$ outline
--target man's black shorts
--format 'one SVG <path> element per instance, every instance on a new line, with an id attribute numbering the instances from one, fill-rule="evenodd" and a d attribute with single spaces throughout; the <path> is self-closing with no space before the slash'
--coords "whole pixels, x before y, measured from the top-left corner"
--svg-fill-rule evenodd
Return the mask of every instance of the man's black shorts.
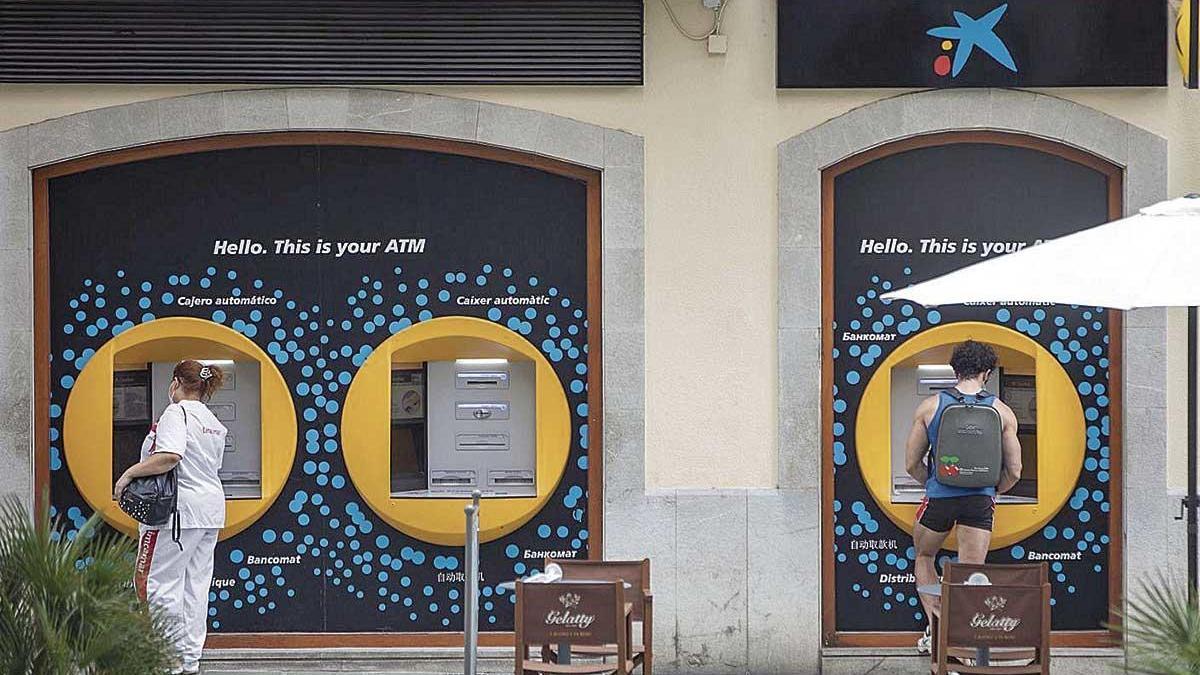
<path id="1" fill-rule="evenodd" d="M 956 524 L 988 531 L 992 531 L 995 502 L 993 497 L 986 495 L 970 495 L 968 496 L 932 499 L 925 497 L 917 511 L 917 521 L 926 528 L 940 533 L 949 531 Z"/>

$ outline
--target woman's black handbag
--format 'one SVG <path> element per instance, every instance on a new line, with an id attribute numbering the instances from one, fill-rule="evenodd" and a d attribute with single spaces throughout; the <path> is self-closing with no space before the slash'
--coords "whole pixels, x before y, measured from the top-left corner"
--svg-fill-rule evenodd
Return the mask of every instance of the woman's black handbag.
<path id="1" fill-rule="evenodd" d="M 180 530 L 179 514 L 177 509 L 178 487 L 176 468 L 172 469 L 164 473 L 132 479 L 122 492 L 118 503 L 121 510 L 139 522 L 151 526 L 160 526 L 172 522 L 172 538 L 178 545 Z M 184 410 L 185 428 L 187 421 L 186 409 Z"/>
<path id="2" fill-rule="evenodd" d="M 173 468 L 165 473 L 132 479 L 120 496 L 119 506 L 122 510 L 140 523 L 152 526 L 160 526 L 166 524 L 177 511 L 177 495 L 178 497 L 176 470 Z"/>

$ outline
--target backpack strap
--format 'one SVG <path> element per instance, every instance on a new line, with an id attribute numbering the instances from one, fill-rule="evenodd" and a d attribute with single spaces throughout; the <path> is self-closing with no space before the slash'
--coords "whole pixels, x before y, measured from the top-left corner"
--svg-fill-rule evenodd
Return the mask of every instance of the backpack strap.
<path id="1" fill-rule="evenodd" d="M 961 404 L 968 405 L 975 405 L 982 404 L 987 400 L 995 398 L 995 395 L 983 389 L 972 395 L 965 394 L 958 390 L 956 386 L 947 390 L 943 390 L 951 395 L 954 400 Z M 969 395 L 975 400 L 970 403 L 966 400 Z"/>

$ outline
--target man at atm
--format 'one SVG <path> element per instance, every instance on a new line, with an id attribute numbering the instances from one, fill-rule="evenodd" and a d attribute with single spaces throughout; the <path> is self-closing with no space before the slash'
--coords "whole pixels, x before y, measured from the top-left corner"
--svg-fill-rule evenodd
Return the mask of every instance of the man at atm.
<path id="1" fill-rule="evenodd" d="M 915 573 L 917 587 L 939 583 L 934 559 L 951 530 L 957 526 L 958 558 L 963 563 L 984 563 L 990 543 L 996 495 L 1012 488 L 1021 478 L 1021 449 L 1017 434 L 1018 421 L 1010 407 L 984 389 L 998 362 L 993 347 L 970 339 L 956 346 L 949 361 L 957 380 L 955 386 L 924 399 L 918 407 L 906 445 L 906 471 L 915 480 L 925 485 L 926 494 L 918 509 L 914 525 Z M 919 596 L 929 619 L 940 612 L 940 598 L 923 594 Z M 931 625 L 917 643 L 919 653 L 929 653 L 931 645 Z"/>

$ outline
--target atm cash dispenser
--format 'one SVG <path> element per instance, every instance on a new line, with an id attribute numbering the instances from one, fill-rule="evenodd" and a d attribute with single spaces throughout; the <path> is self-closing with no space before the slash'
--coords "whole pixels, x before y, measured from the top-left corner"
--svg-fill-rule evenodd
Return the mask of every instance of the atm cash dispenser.
<path id="1" fill-rule="evenodd" d="M 909 432 L 918 406 L 924 399 L 941 391 L 954 388 L 957 380 L 951 367 L 942 362 L 893 367 L 891 374 L 891 437 L 892 503 L 918 503 L 924 496 L 925 488 L 907 475 L 905 450 Z M 1036 501 L 1036 418 L 1026 416 L 1026 422 L 1019 426 L 1019 435 L 1023 450 L 1023 479 L 1011 490 L 997 500 L 1004 503 L 1028 503 Z M 1009 396 L 1022 398 L 1026 410 L 1033 410 L 1034 376 L 1008 375 L 998 367 L 987 385 L 988 391 L 1008 403 Z M 1019 423 L 1023 416 L 1018 412 Z"/>
<path id="2" fill-rule="evenodd" d="M 219 366 L 225 372 L 222 386 L 206 404 L 228 430 L 223 461 L 219 474 L 228 499 L 261 497 L 261 393 L 259 363 L 251 361 L 210 360 L 201 362 Z M 176 362 L 154 362 L 143 368 L 118 370 L 114 376 L 113 472 L 115 477 L 138 460 L 142 442 L 151 422 L 168 406 L 167 395 Z"/>
<path id="3" fill-rule="evenodd" d="M 454 361 L 429 361 L 420 370 L 411 366 L 395 366 L 392 375 L 392 463 L 391 472 L 393 496 L 437 496 L 460 497 L 476 489 L 490 496 L 517 497 L 536 496 L 535 365 L 530 361 L 511 361 L 503 359 L 462 359 Z"/>

